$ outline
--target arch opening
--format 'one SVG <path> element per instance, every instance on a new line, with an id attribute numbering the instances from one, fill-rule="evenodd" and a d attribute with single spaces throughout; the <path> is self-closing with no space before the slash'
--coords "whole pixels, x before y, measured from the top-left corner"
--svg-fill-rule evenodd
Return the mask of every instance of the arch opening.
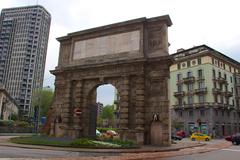
<path id="1" fill-rule="evenodd" d="M 89 108 L 89 136 L 93 138 L 97 137 L 96 136 L 96 131 L 98 127 L 101 128 L 118 128 L 119 126 L 119 106 L 118 104 L 120 99 L 119 96 L 117 89 L 114 85 L 108 83 L 106 84 L 97 85 L 90 93 L 89 98 Z"/>

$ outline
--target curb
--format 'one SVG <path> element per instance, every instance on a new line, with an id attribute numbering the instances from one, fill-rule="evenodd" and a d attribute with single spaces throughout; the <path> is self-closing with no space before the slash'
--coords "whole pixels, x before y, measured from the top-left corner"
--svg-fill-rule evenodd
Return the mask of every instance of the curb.
<path id="1" fill-rule="evenodd" d="M 151 148 L 129 149 L 95 149 L 79 148 L 55 147 L 51 146 L 35 145 L 31 145 L 17 144 L 6 142 L 8 143 L 0 143 L 0 146 L 14 147 L 30 149 L 39 149 L 48 150 L 63 151 L 80 152 L 99 153 L 142 153 L 157 152 L 176 151 L 183 149 L 189 148 L 198 147 L 206 145 L 207 144 L 195 144 L 187 146 L 171 148 L 157 147 Z"/>

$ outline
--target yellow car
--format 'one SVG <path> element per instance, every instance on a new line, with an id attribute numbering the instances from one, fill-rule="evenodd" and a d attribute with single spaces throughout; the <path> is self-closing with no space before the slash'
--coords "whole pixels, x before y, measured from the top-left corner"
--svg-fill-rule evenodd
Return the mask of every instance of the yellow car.
<path id="1" fill-rule="evenodd" d="M 211 137 L 206 134 L 198 133 L 193 133 L 190 138 L 192 141 L 197 141 L 195 140 L 199 141 L 203 140 L 207 141 L 211 140 Z"/>

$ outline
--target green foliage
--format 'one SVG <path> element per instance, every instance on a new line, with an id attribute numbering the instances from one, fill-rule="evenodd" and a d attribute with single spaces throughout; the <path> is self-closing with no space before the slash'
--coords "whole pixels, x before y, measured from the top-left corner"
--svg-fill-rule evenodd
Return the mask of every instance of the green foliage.
<path id="1" fill-rule="evenodd" d="M 40 114 L 41 118 L 43 116 L 47 116 L 47 113 L 51 104 L 52 104 L 53 98 L 54 93 L 52 89 L 47 88 L 43 88 L 43 89 L 35 91 L 34 94 L 33 102 L 32 105 L 35 106 L 40 106 Z"/>
<path id="2" fill-rule="evenodd" d="M 14 126 L 14 121 L 8 120 L 0 120 L 0 126 L 6 126 L 10 127 Z"/>
<path id="3" fill-rule="evenodd" d="M 105 141 L 108 142 L 119 145 L 122 147 L 127 148 L 137 147 L 137 145 L 134 141 L 128 140 L 124 141 L 119 139 L 109 139 Z"/>
<path id="4" fill-rule="evenodd" d="M 0 120 L 0 126 L 9 127 L 20 127 L 25 128 L 29 127 L 29 123 L 25 121 L 18 121 L 6 120 L 8 121 L 4 120 Z"/>
<path id="5" fill-rule="evenodd" d="M 20 137 L 12 138 L 11 137 L 10 142 L 15 143 L 22 144 L 39 145 L 54 146 L 65 147 L 69 147 L 72 145 L 70 145 L 72 141 L 68 140 L 70 141 L 64 141 L 57 139 L 45 136 L 40 136 L 36 135 L 34 136 Z"/>
<path id="6" fill-rule="evenodd" d="M 37 135 L 33 136 L 21 137 L 11 138 L 9 142 L 22 144 L 39 145 L 54 146 L 63 147 L 67 147 L 86 148 L 131 148 L 136 147 L 135 143 L 131 141 L 112 140 L 104 141 L 100 141 L 89 139 L 84 138 L 72 140 L 73 139 L 68 139 L 52 137 L 44 136 L 40 135 Z"/>
<path id="7" fill-rule="evenodd" d="M 12 114 L 11 116 L 11 120 L 15 121 L 19 119 L 18 115 L 16 114 Z"/>
<path id="8" fill-rule="evenodd" d="M 96 146 L 97 146 L 93 141 L 85 138 L 81 138 L 83 139 L 77 139 L 72 142 L 71 145 L 75 147 L 86 147 L 93 146 L 91 147 Z"/>
<path id="9" fill-rule="evenodd" d="M 103 110 L 100 116 L 101 116 L 102 119 L 113 119 L 114 117 L 114 106 L 112 105 L 107 105 L 103 107 Z"/>
<path id="10" fill-rule="evenodd" d="M 105 133 L 107 130 L 111 130 L 116 131 L 118 129 L 114 128 L 109 128 L 97 127 L 97 131 L 98 129 L 101 133 Z"/>
<path id="11" fill-rule="evenodd" d="M 25 121 L 15 121 L 14 124 L 14 126 L 25 128 L 29 127 L 29 123 Z"/>
<path id="12" fill-rule="evenodd" d="M 98 117 L 97 124 L 99 126 L 103 126 L 103 122 L 104 120 L 108 120 L 108 126 L 113 126 L 115 121 L 114 110 L 114 105 L 107 105 L 105 106 L 104 106 L 99 118 Z M 106 127 L 105 125 L 104 127 Z"/>

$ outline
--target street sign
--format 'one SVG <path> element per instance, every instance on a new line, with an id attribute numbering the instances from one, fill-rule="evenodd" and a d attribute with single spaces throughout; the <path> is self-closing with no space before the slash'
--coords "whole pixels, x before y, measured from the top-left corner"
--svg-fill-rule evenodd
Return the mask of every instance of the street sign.
<path id="1" fill-rule="evenodd" d="M 74 109 L 74 113 L 76 116 L 80 116 L 82 113 L 81 109 L 80 108 L 76 108 Z"/>

